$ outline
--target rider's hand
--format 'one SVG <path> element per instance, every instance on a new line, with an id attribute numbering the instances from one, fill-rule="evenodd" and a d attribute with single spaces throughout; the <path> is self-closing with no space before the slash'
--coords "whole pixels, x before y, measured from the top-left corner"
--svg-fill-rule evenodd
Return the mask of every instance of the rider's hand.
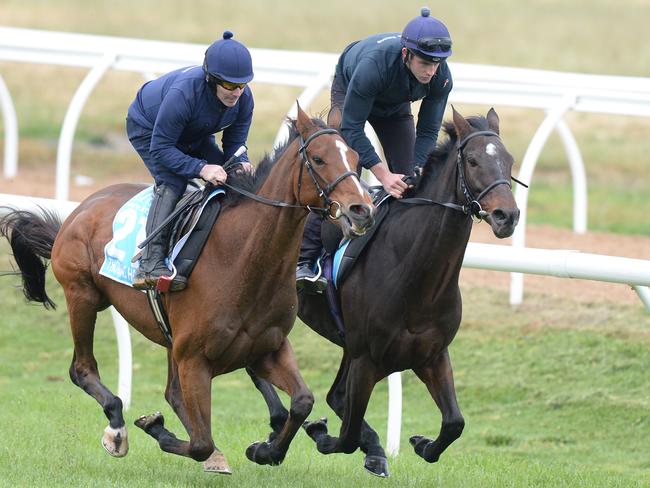
<path id="1" fill-rule="evenodd" d="M 391 172 L 385 162 L 382 162 L 371 167 L 371 170 L 375 176 L 380 182 L 387 193 L 396 198 L 402 198 L 404 191 L 409 187 L 408 184 L 403 181 L 404 175 Z"/>
<path id="2" fill-rule="evenodd" d="M 253 165 L 249 162 L 240 162 L 240 169 L 236 170 L 239 172 L 243 172 L 251 174 L 255 174 L 255 169 Z"/>
<path id="3" fill-rule="evenodd" d="M 199 176 L 207 182 L 217 185 L 225 182 L 227 178 L 227 174 L 221 166 L 212 164 L 207 164 L 200 170 Z"/>

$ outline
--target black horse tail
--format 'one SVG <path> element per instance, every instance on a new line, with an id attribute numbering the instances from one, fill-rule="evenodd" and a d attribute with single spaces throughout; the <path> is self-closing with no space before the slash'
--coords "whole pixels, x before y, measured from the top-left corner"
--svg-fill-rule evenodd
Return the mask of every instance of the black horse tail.
<path id="1" fill-rule="evenodd" d="M 46 270 L 50 259 L 54 241 L 62 224 L 58 215 L 52 211 L 39 207 L 40 212 L 13 209 L 9 207 L 0 207 L 0 213 L 6 213 L 0 219 L 0 235 L 7 238 L 11 246 L 14 258 L 20 271 L 16 271 L 3 274 L 21 274 L 24 294 L 27 300 L 42 303 L 46 309 L 55 309 L 56 305 L 48 296 L 45 289 Z"/>

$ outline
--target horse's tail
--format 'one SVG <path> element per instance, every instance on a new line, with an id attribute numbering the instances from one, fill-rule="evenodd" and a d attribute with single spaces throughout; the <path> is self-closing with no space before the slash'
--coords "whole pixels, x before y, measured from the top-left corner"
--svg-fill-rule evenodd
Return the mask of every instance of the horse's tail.
<path id="1" fill-rule="evenodd" d="M 48 261 L 50 259 L 54 241 L 62 224 L 58 214 L 40 207 L 40 212 L 13 209 L 9 207 L 0 207 L 0 213 L 6 213 L 0 219 L 0 235 L 7 238 L 11 246 L 14 258 L 20 271 L 4 274 L 21 274 L 24 294 L 27 300 L 41 303 L 47 308 L 55 309 L 56 305 L 48 296 L 45 289 L 45 280 Z"/>

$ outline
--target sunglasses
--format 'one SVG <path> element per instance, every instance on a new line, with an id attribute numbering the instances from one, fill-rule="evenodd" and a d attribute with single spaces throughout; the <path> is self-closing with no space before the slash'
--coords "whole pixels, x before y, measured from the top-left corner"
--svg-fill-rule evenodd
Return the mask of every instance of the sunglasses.
<path id="1" fill-rule="evenodd" d="M 238 88 L 242 90 L 247 86 L 247 83 L 235 83 L 224 80 L 219 79 L 215 79 L 216 83 L 220 86 L 229 91 L 233 91 Z"/>
<path id="2" fill-rule="evenodd" d="M 446 37 L 438 38 L 440 37 L 423 37 L 416 41 L 408 38 L 406 40 L 411 42 L 415 42 L 417 49 L 428 52 L 446 52 L 450 50 L 452 46 L 452 42 L 450 38 Z"/>

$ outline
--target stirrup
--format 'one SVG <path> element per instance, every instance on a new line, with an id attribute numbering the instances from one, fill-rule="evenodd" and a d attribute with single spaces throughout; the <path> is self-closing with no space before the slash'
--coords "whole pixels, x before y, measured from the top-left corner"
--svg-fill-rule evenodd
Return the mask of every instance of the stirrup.
<path id="1" fill-rule="evenodd" d="M 162 275 L 158 277 L 155 283 L 155 288 L 159 291 L 163 293 L 178 291 L 185 289 L 187 285 L 187 278 L 182 276 L 178 275 L 177 268 L 172 264 L 172 275 Z"/>
<path id="2" fill-rule="evenodd" d="M 323 275 L 320 260 L 316 261 L 317 269 L 315 273 L 311 272 L 309 276 L 306 275 L 296 278 L 296 285 L 297 291 L 304 291 L 311 294 L 321 294 L 326 288 L 328 283 L 327 279 Z"/>

